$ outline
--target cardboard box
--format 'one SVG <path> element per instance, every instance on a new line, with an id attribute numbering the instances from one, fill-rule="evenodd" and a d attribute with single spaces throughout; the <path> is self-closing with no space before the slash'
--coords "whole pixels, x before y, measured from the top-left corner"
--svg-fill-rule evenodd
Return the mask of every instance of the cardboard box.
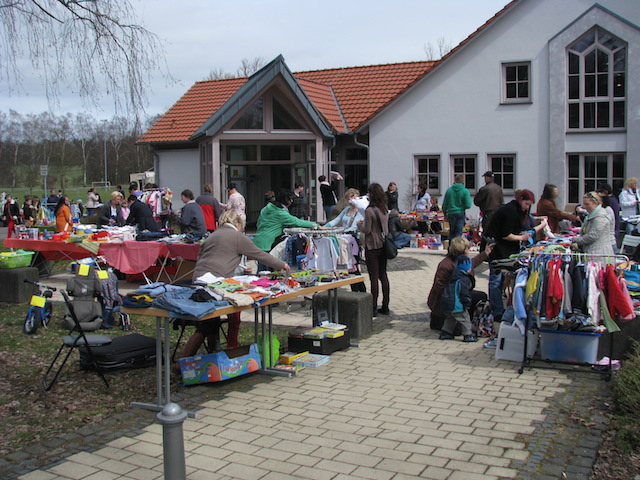
<path id="1" fill-rule="evenodd" d="M 314 368 L 329 362 L 329 356 L 317 354 L 308 354 L 304 356 L 297 359 L 293 361 L 293 366 L 301 366 L 305 367 Z"/>
<path id="2" fill-rule="evenodd" d="M 184 386 L 222 381 L 256 371 L 261 368 L 261 362 L 257 344 L 252 344 L 233 348 L 222 351 L 204 355 L 198 355 L 191 357 L 181 358 L 179 363 Z"/>
<path id="3" fill-rule="evenodd" d="M 310 353 L 311 352 L 306 351 L 298 353 L 296 352 L 286 352 L 280 355 L 278 362 L 281 364 L 287 365 L 291 365 L 295 359 L 299 358 L 306 355 Z"/>
<path id="4" fill-rule="evenodd" d="M 313 354 L 329 355 L 336 351 L 349 348 L 350 344 L 350 334 L 348 329 L 346 329 L 343 336 L 336 338 L 323 338 L 319 339 L 303 338 L 289 336 L 288 341 L 288 350 L 292 352 L 302 352 L 307 351 Z"/>
<path id="5" fill-rule="evenodd" d="M 541 359 L 546 360 L 560 362 L 566 362 L 578 364 L 594 364 L 597 360 L 600 333 L 581 332 L 540 329 L 540 341 Z"/>

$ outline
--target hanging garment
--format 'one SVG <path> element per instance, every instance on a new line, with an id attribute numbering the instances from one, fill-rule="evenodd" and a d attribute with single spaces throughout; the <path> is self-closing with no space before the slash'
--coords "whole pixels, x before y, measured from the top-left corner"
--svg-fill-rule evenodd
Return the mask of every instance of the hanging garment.
<path id="1" fill-rule="evenodd" d="M 547 319 L 556 318 L 560 312 L 563 293 L 562 285 L 560 277 L 560 272 L 561 260 L 557 259 L 558 260 L 552 260 L 548 262 L 549 270 L 547 280 L 547 286 L 545 298 L 545 315 Z"/>
<path id="2" fill-rule="evenodd" d="M 600 269 L 598 264 L 590 263 L 587 267 L 587 312 L 591 317 L 595 325 L 600 325 L 600 302 L 599 298 L 601 293 L 599 284 L 598 283 L 599 271 Z"/>
<path id="3" fill-rule="evenodd" d="M 562 310 L 565 314 L 566 317 L 573 312 L 572 306 L 573 288 L 573 280 L 571 274 L 571 266 L 568 262 L 564 267 L 564 294 L 563 299 Z"/>
<path id="4" fill-rule="evenodd" d="M 623 292 L 623 296 L 627 305 L 630 309 L 632 313 L 629 315 L 621 318 L 622 321 L 627 321 L 634 320 L 635 318 L 634 308 L 633 301 L 631 298 L 626 285 L 626 281 L 624 278 L 620 277 L 618 280 L 620 287 L 621 291 Z"/>
<path id="5" fill-rule="evenodd" d="M 572 312 L 586 313 L 586 302 L 587 296 L 585 266 L 581 264 L 575 264 L 571 273 L 573 284 L 573 293 L 571 302 L 572 304 Z"/>
<path id="6" fill-rule="evenodd" d="M 513 301 L 513 305 L 515 312 L 515 318 L 521 321 L 525 321 L 527 317 L 526 304 L 526 287 L 529 275 L 527 268 L 521 268 L 517 273 L 514 289 Z"/>
<path id="7" fill-rule="evenodd" d="M 613 319 L 617 318 L 618 316 L 624 318 L 634 315 L 633 308 L 629 308 L 628 298 L 628 294 L 625 295 L 621 289 L 613 265 L 607 265 L 605 272 L 605 282 L 606 286 L 605 295 L 607 304 L 609 307 L 609 312 Z"/>

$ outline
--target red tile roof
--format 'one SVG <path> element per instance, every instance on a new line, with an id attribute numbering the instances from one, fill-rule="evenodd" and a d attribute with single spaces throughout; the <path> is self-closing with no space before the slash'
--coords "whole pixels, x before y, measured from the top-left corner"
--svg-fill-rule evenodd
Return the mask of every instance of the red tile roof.
<path id="1" fill-rule="evenodd" d="M 355 130 L 423 76 L 436 62 L 417 62 L 301 72 L 294 75 L 303 89 L 318 110 L 337 133 L 345 133 L 349 130 Z M 143 143 L 172 142 L 185 142 L 246 82 L 248 78 L 238 78 L 197 82 L 138 140 Z"/>
<path id="2" fill-rule="evenodd" d="M 229 79 L 197 82 L 138 140 L 142 143 L 171 142 L 187 142 L 195 132 L 201 126 L 246 82 L 248 78 Z"/>
<path id="3" fill-rule="evenodd" d="M 334 92 L 343 115 L 350 130 L 355 130 L 361 126 L 374 115 L 389 104 L 398 96 L 423 76 L 434 66 L 436 62 L 423 61 L 416 62 L 321 70 L 295 73 L 296 78 L 310 80 L 331 86 Z"/>

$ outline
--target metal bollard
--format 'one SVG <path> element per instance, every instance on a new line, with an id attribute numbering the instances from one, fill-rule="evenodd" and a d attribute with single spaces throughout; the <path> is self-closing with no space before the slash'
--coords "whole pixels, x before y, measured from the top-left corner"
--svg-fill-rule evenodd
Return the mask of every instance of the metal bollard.
<path id="1" fill-rule="evenodd" d="M 183 430 L 182 425 L 187 416 L 187 412 L 183 411 L 179 405 L 175 403 L 167 403 L 161 412 L 156 415 L 163 428 L 163 443 L 164 465 L 164 478 L 172 480 L 186 480 L 186 474 L 184 444 Z"/>

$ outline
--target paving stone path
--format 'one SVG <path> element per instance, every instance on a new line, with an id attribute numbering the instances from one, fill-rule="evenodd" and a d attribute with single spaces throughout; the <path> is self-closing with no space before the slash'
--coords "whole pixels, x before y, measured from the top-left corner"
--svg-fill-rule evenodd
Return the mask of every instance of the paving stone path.
<path id="1" fill-rule="evenodd" d="M 495 361 L 493 351 L 482 349 L 482 343 L 466 344 L 460 341 L 439 341 L 437 333 L 429 329 L 425 301 L 440 254 L 403 250 L 398 261 L 417 268 L 390 271 L 393 315 L 377 317 L 373 335 L 359 341 L 359 347 L 333 354 L 330 363 L 315 369 L 307 368 L 291 379 L 252 375 L 224 384 L 192 387 L 174 398 L 183 408 L 197 410 L 199 416 L 184 423 L 187 475 L 188 479 L 332 479 L 404 479 L 415 478 L 459 480 L 494 479 L 587 479 L 608 421 L 603 412 L 609 385 L 596 375 L 534 368 L 518 375 L 516 363 Z M 132 410 L 9 458 L 0 463 L 2 477 L 35 480 L 64 479 L 162 479 L 162 430 L 151 413 Z M 279 313 L 274 320 L 277 324 L 303 324 L 310 319 L 302 314 Z M 486 288 L 486 273 L 478 275 L 478 288 Z"/>

